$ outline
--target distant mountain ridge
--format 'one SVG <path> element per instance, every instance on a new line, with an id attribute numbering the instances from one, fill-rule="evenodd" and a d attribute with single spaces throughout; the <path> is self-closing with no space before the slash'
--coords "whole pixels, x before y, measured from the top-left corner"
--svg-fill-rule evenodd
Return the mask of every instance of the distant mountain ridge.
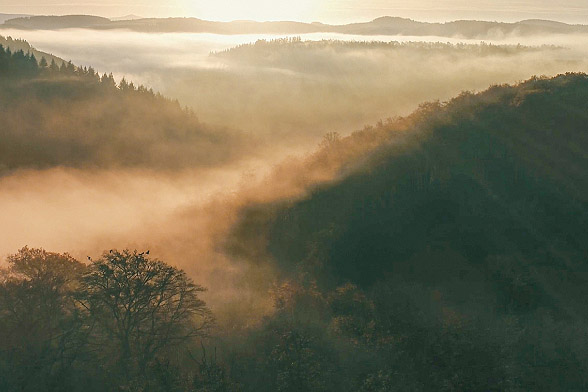
<path id="1" fill-rule="evenodd" d="M 18 18 L 30 16 L 31 15 L 21 14 L 8 14 L 0 13 L 0 23 L 3 23 L 8 20 Z"/>
<path id="2" fill-rule="evenodd" d="M 534 19 L 511 23 L 468 20 L 461 20 L 443 23 L 421 22 L 405 18 L 386 16 L 375 19 L 369 22 L 355 23 L 343 25 L 332 25 L 315 22 L 311 23 L 288 21 L 259 22 L 253 21 L 239 21 L 223 22 L 209 21 L 196 18 L 143 18 L 129 17 L 108 19 L 101 17 L 85 15 L 69 15 L 65 16 L 42 16 L 22 17 L 6 20 L 0 28 L 31 29 L 58 29 L 73 28 L 108 29 L 126 29 L 142 32 L 184 32 L 226 34 L 295 34 L 318 33 L 333 33 L 363 35 L 391 35 L 438 36 L 472 38 L 490 38 L 513 34 L 520 35 L 588 33 L 588 25 L 573 25 L 555 21 Z"/>
<path id="3" fill-rule="evenodd" d="M 107 24 L 111 22 L 110 19 L 96 16 L 84 15 L 67 15 L 65 16 L 33 16 L 16 18 L 5 21 L 3 25 L 9 28 L 26 29 L 44 29 L 49 30 L 71 28 L 95 28 L 103 24 Z"/>
<path id="4" fill-rule="evenodd" d="M 122 21 L 131 20 L 144 19 L 142 18 L 144 17 L 133 14 L 127 14 L 129 15 L 119 16 L 121 17 L 108 18 L 112 21 Z"/>

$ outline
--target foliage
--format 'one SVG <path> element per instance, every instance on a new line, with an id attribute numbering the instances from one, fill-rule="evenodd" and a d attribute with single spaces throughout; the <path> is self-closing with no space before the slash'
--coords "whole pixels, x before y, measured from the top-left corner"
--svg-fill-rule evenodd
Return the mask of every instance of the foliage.
<path id="1" fill-rule="evenodd" d="M 96 321 L 96 344 L 101 346 L 106 354 L 108 345 L 114 344 L 118 365 L 125 372 L 138 372 L 142 376 L 161 351 L 183 343 L 195 337 L 202 336 L 211 322 L 210 312 L 198 295 L 205 290 L 192 282 L 185 273 L 160 261 L 150 259 L 143 253 L 125 251 L 121 252 L 115 251 L 104 254 L 100 260 L 94 261 L 82 279 L 84 289 L 80 294 L 80 302 L 91 318 Z"/>
<path id="2" fill-rule="evenodd" d="M 0 371 L 2 391 L 107 390 L 120 388 L 129 390 L 172 390 L 172 384 L 181 389 L 187 372 L 177 367 L 178 354 L 188 348 L 195 338 L 204 338 L 212 322 L 212 315 L 198 295 L 205 290 L 191 281 L 184 272 L 157 260 L 151 259 L 143 253 L 113 250 L 86 266 L 66 254 L 59 254 L 25 247 L 16 254 L 8 257 L 9 267 L 4 269 L 0 286 Z"/>
<path id="3" fill-rule="evenodd" d="M 315 279 L 315 284 L 289 302 L 295 318 L 293 329 L 315 321 L 330 331 L 325 344 L 338 352 L 337 372 L 349 390 L 581 390 L 587 386 L 588 340 L 583 330 L 588 323 L 586 257 L 588 249 L 584 238 L 588 228 L 587 136 L 588 75 L 568 74 L 549 79 L 536 77 L 515 86 L 494 86 L 480 94 L 465 93 L 449 102 L 427 104 L 407 118 L 379 124 L 369 132 L 390 134 L 377 148 L 345 164 L 338 180 L 315 187 L 306 198 L 256 206 L 243 213 L 243 224 L 266 241 L 253 238 L 250 243 L 265 246 L 250 253 L 270 255 L 293 282 Z M 338 154 L 345 163 L 348 148 L 356 147 L 361 133 L 322 146 L 323 151 Z M 306 300 L 309 294 L 320 299 L 320 306 Z M 399 131 L 398 121 L 410 124 L 407 131 Z M 349 360 L 357 373 L 349 372 L 344 360 Z M 317 352 L 324 350 L 316 339 L 312 345 Z M 273 320 L 274 324 L 283 319 L 280 311 Z M 314 329 L 313 339 L 323 336 Z M 237 225 L 235 236 L 243 233 Z"/>
<path id="4" fill-rule="evenodd" d="M 217 329 L 214 338 L 205 341 L 212 316 L 200 297 L 203 289 L 191 281 L 184 272 L 137 251 L 106 251 L 101 258 L 84 266 L 67 255 L 26 248 L 9 257 L 0 282 L 0 389 L 8 391 L 116 391 L 461 391 L 586 390 L 588 386 L 588 295 L 585 234 L 588 230 L 587 163 L 588 75 L 568 74 L 551 79 L 535 78 L 515 86 L 494 86 L 480 94 L 464 93 L 450 102 L 424 104 L 411 116 L 382 122 L 350 136 L 327 135 L 305 169 L 324 169 L 336 180 L 313 187 L 304 198 L 246 208 L 229 244 L 240 257 L 272 256 L 281 275 L 272 291 L 275 311 L 242 331 Z M 97 84 L 120 94 L 142 94 L 124 79 L 117 88 L 107 75 Z M 46 72 L 26 68 L 37 60 L 23 53 L 9 56 L 23 66 L 15 73 Z M 58 69 L 50 63 L 48 73 L 80 72 L 68 63 Z"/>
<path id="5" fill-rule="evenodd" d="M 123 78 L 117 85 L 112 74 L 99 75 L 92 67 L 76 67 L 72 62 L 58 62 L 42 58 L 37 59 L 33 53 L 20 50 L 13 52 L 0 46 L 0 115 L 2 122 L 0 132 L 3 142 L 0 146 L 0 171 L 24 168 L 48 168 L 57 166 L 110 168 L 117 167 L 141 167 L 157 169 L 184 168 L 223 162 L 234 158 L 234 146 L 239 145 L 246 151 L 248 145 L 243 135 L 238 132 L 211 127 L 201 123 L 192 110 L 180 106 L 179 102 L 168 99 L 141 85 L 137 86 Z"/>

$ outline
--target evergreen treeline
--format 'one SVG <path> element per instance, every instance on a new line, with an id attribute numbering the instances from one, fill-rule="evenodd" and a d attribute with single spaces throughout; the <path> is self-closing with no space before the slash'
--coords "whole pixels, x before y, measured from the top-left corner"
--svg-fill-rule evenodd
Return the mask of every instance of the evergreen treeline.
<path id="1" fill-rule="evenodd" d="M 10 36 L 5 37 L 0 34 L 0 45 L 2 45 L 6 51 L 7 48 L 13 53 L 21 50 L 25 53 L 34 54 L 37 59 L 41 59 L 45 56 L 46 61 L 50 63 L 53 59 L 60 67 L 63 62 L 63 60 L 58 57 L 52 55 L 48 53 L 40 51 L 36 49 L 32 46 L 27 41 L 23 39 L 13 38 Z"/>
<path id="2" fill-rule="evenodd" d="M 117 85 L 112 74 L 99 75 L 92 67 L 77 67 L 70 62 L 57 63 L 53 58 L 49 63 L 44 57 L 39 59 L 32 53 L 26 53 L 22 50 L 13 52 L 0 46 L 0 116 L 2 123 L 0 134 L 3 142 L 0 146 L 0 168 L 11 170 L 21 168 L 42 168 L 58 166 L 83 167 L 143 167 L 159 169 L 190 167 L 224 162 L 247 150 L 248 143 L 242 134 L 224 129 L 213 128 L 201 123 L 193 112 L 141 85 L 137 86 L 123 78 Z"/>

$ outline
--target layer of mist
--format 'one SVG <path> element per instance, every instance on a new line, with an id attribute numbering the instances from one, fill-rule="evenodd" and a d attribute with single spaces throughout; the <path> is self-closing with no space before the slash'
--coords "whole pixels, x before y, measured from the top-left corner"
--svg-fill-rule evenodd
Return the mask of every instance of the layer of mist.
<path id="1" fill-rule="evenodd" d="M 283 45 L 271 56 L 258 50 L 261 45 L 245 48 L 228 56 L 211 55 L 237 46 L 272 37 L 267 35 L 161 34 L 114 31 L 73 30 L 53 31 L 25 31 L 7 30 L 11 34 L 19 34 L 38 46 L 80 65 L 91 65 L 101 72 L 112 72 L 117 80 L 123 77 L 144 84 L 193 108 L 201 121 L 244 130 L 293 145 L 308 147 L 317 143 L 326 132 L 335 131 L 346 134 L 367 124 L 398 115 L 408 114 L 423 101 L 448 99 L 464 90 L 479 91 L 494 83 L 512 83 L 537 75 L 552 76 L 562 72 L 587 70 L 586 35 L 560 35 L 524 37 L 513 35 L 487 42 L 494 45 L 516 45 L 512 49 L 491 51 L 476 46 L 480 41 L 434 37 L 394 37 L 401 42 L 411 41 L 416 43 L 401 45 L 343 45 L 340 40 L 384 41 L 384 36 L 347 36 L 339 34 L 308 34 L 301 37 L 303 41 Z M 453 44 L 472 44 L 458 49 L 441 43 L 434 48 L 421 45 L 418 41 L 430 42 L 447 41 Z M 324 40 L 337 40 L 330 43 L 303 43 Z M 516 48 L 518 44 L 535 48 Z M 555 51 L 550 45 L 564 48 Z"/>
<path id="2" fill-rule="evenodd" d="M 337 177 L 346 160 L 327 155 L 314 161 L 287 156 L 313 150 L 327 132 L 338 131 L 342 136 L 382 119 L 408 113 L 424 100 L 446 100 L 464 90 L 484 89 L 490 84 L 521 80 L 535 74 L 549 75 L 564 71 L 588 69 L 583 37 L 540 37 L 520 41 L 531 46 L 518 46 L 519 38 L 514 37 L 484 45 L 458 39 L 446 44 L 436 43 L 439 37 L 430 37 L 424 42 L 381 42 L 381 37 L 373 37 L 373 43 L 334 41 L 341 36 L 308 36 L 313 42 L 296 39 L 268 41 L 268 37 L 173 34 L 155 35 L 116 31 L 67 30 L 63 31 L 21 31 L 36 46 L 82 65 L 92 65 L 100 72 L 113 72 L 117 81 L 123 77 L 153 87 L 193 109 L 199 121 L 242 130 L 264 140 L 264 155 L 253 155 L 237 142 L 232 151 L 234 163 L 217 161 L 215 167 L 188 169 L 179 165 L 155 173 L 145 167 L 132 169 L 58 169 L 14 172 L 2 180 L 2 194 L 6 197 L 3 232 L 11 233 L 5 237 L 0 251 L 4 256 L 25 245 L 70 252 L 81 259 L 113 247 L 151 248 L 158 257 L 186 269 L 198 282 L 210 288 L 209 301 L 218 307 L 248 309 L 253 319 L 267 311 L 267 291 L 278 275 L 259 253 L 260 264 L 242 262 L 218 249 L 243 208 L 253 202 L 271 202 L 302 197 L 314 186 Z M 364 142 L 350 155 L 357 158 L 387 138 L 367 131 Z M 83 112 L 89 106 L 80 101 L 73 113 Z M 249 305 L 240 307 L 239 300 L 249 296 Z M 41 222 L 62 222 L 43 225 L 34 222 L 37 216 Z M 271 177 L 264 177 L 282 160 Z M 185 161 L 181 153 L 172 160 Z M 266 40 L 249 44 L 253 38 Z"/>
<path id="3" fill-rule="evenodd" d="M 555 391 L 586 383 L 586 267 L 586 165 L 587 75 L 570 73 L 551 79 L 542 76 L 514 86 L 499 84 L 479 94 L 465 92 L 445 103 L 445 96 L 468 87 L 538 71 L 585 68 L 584 47 L 536 46 L 419 42 L 347 42 L 328 40 L 309 42 L 296 38 L 246 44 L 208 54 L 184 54 L 187 48 L 177 45 L 179 62 L 163 50 L 145 64 L 124 64 L 130 57 L 111 60 L 120 67 L 159 77 L 163 91 L 174 91 L 194 108 L 187 108 L 135 84 L 68 63 L 48 65 L 29 54 L 0 52 L 1 161 L 6 168 L 0 175 L 0 257 L 43 253 L 30 246 L 68 253 L 90 265 L 99 276 L 110 276 L 104 258 L 114 258 L 124 276 L 135 275 L 116 249 L 137 249 L 133 257 L 163 259 L 209 290 L 201 296 L 216 317 L 213 334 L 161 353 L 133 379 L 115 376 L 119 367 L 127 374 L 123 332 L 121 365 L 103 367 L 114 385 L 155 385 L 161 390 L 210 390 L 276 391 L 488 390 L 530 390 L 537 381 Z M 43 364 L 48 371 L 35 374 L 37 382 L 71 383 L 77 388 L 90 390 L 66 373 L 51 374 L 52 362 L 34 353 L 54 341 L 35 331 L 40 340 L 30 347 L 19 342 L 30 339 L 16 313 L 37 317 L 36 311 L 0 311 L 8 327 L 3 335 L 22 339 L 0 348 L 24 357 L 2 355 L 2 370 L 15 388 L 31 370 L 22 364 Z M 37 286 L 55 293 L 54 280 L 45 285 L 2 269 L 0 281 L 2 305 L 9 310 L 15 297 L 46 310 L 44 294 L 28 296 Z M 65 369 L 84 369 L 74 374 L 85 382 L 102 378 L 94 372 L 104 361 L 88 355 L 61 365 Z M 140 284 L 122 287 L 117 277 L 97 289 L 106 293 L 106 307 L 117 307 L 121 292 L 135 295 Z M 204 358 L 199 363 L 192 354 L 198 342 Z M 213 363 L 207 364 L 206 349 L 214 345 Z M 397 117 L 432 97 L 409 116 Z M 132 54 L 148 57 L 153 46 Z M 151 44 L 164 46 L 173 34 Z M 547 372 L 552 363 L 566 363 Z M 64 298 L 81 298 L 74 291 Z"/>

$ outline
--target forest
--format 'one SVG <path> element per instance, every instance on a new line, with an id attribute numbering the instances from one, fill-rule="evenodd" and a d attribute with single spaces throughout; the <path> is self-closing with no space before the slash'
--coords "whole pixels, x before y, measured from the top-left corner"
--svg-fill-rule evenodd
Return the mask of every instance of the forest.
<path id="1" fill-rule="evenodd" d="M 327 133 L 313 153 L 303 159 L 289 158 L 274 167 L 260 184 L 247 183 L 230 198 L 214 200 L 210 221 L 223 227 L 212 234 L 209 245 L 228 259 L 229 268 L 245 271 L 229 284 L 259 286 L 270 308 L 244 319 L 246 297 L 226 307 L 211 306 L 200 263 L 181 260 L 208 256 L 184 250 L 205 235 L 189 210 L 167 240 L 178 249 L 178 260 L 160 260 L 161 248 L 108 248 L 80 257 L 31 245 L 12 251 L 0 273 L 0 390 L 5 391 L 432 391 L 580 391 L 588 389 L 587 283 L 588 171 L 588 75 L 570 72 L 554 77 L 534 77 L 518 84 L 495 84 L 481 93 L 463 92 L 451 100 L 423 103 L 411 114 L 389 118 L 344 136 L 334 131 Z M 241 131 L 203 124 L 191 110 L 141 85 L 66 62 L 59 64 L 29 52 L 0 48 L 1 177 L 23 170 L 60 168 L 180 170 L 229 162 L 259 146 L 254 137 Z M 260 42 L 215 55 L 222 57 L 273 46 L 295 51 L 300 40 Z M 429 50 L 474 51 L 476 47 L 429 45 Z M 531 48 L 492 47 L 488 51 L 535 51 Z M 175 234 L 186 229 L 187 246 Z M 310 45 L 336 47 L 338 43 L 324 42 Z M 416 45 L 399 45 L 401 50 L 411 50 Z"/>
<path id="2" fill-rule="evenodd" d="M 559 45 L 540 45 L 395 41 L 344 41 L 335 39 L 307 40 L 300 37 L 282 39 L 264 39 L 213 52 L 205 60 L 212 65 L 197 69 L 186 69 L 166 77 L 166 92 L 199 109 L 203 119 L 212 123 L 227 122 L 233 127 L 251 129 L 271 135 L 279 134 L 299 143 L 310 137 L 317 138 L 329 132 L 351 132 L 379 119 L 408 114 L 421 103 L 433 99 L 448 100 L 465 90 L 480 91 L 495 83 L 524 80 L 530 75 L 555 74 L 569 70 L 584 70 L 586 55 L 577 52 L 566 43 Z"/>
<path id="3" fill-rule="evenodd" d="M 91 67 L 77 67 L 70 62 L 35 57 L 35 53 L 0 47 L 0 116 L 2 120 L 0 154 L 0 171 L 26 168 L 71 167 L 146 167 L 159 169 L 205 166 L 226 162 L 236 158 L 238 146 L 240 154 L 246 152 L 253 138 L 248 138 L 240 131 L 206 125 L 200 122 L 193 111 L 141 85 L 137 86 L 123 78 L 117 83 L 112 75 L 100 75 Z"/>

